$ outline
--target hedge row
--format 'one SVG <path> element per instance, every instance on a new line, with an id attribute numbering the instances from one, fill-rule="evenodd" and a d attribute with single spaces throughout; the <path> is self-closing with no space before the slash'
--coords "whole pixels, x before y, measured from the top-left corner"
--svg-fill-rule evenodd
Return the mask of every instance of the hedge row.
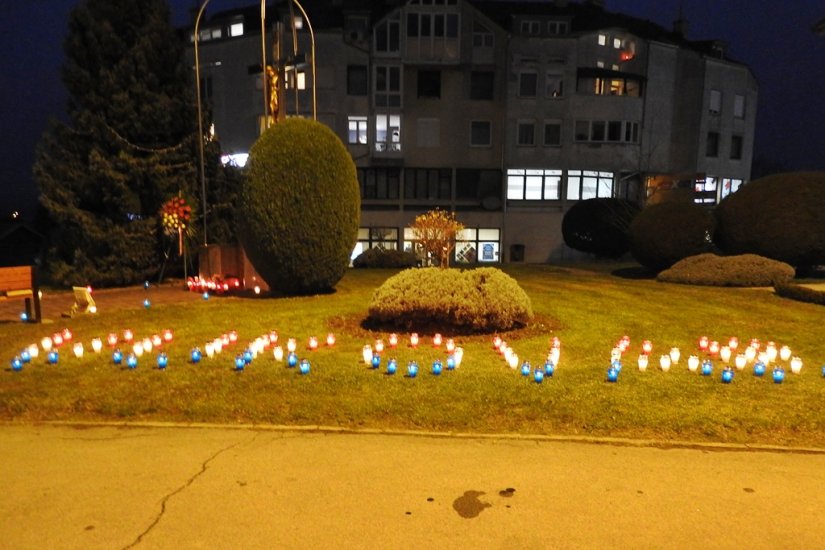
<path id="1" fill-rule="evenodd" d="M 821 305 L 825 305 L 825 292 L 796 284 L 791 284 L 787 283 L 775 285 L 775 291 L 777 295 L 794 300 Z"/>
<path id="2" fill-rule="evenodd" d="M 657 280 L 667 282 L 698 285 L 747 287 L 770 286 L 786 283 L 794 278 L 794 268 L 785 263 L 751 254 L 724 257 L 710 253 L 706 253 L 686 258 L 676 263 L 670 268 L 659 273 Z"/>

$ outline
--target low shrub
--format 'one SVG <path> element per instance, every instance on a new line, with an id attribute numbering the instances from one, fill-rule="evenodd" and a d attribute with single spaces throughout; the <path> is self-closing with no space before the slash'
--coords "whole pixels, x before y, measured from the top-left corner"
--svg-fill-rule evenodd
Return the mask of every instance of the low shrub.
<path id="1" fill-rule="evenodd" d="M 409 269 L 392 276 L 374 292 L 369 307 L 369 320 L 379 324 L 396 326 L 403 329 L 425 331 L 431 328 L 461 332 L 484 332 L 503 331 L 525 326 L 533 316 L 531 300 L 513 278 L 496 268 L 486 267 L 469 270 L 431 268 Z"/>
<path id="2" fill-rule="evenodd" d="M 699 285 L 749 287 L 771 286 L 788 282 L 794 278 L 794 268 L 788 264 L 753 254 L 746 254 L 734 256 L 721 256 L 709 253 L 689 257 L 679 261 L 670 268 L 659 273 L 657 280 L 665 282 Z"/>
<path id="3" fill-rule="evenodd" d="M 821 305 L 825 305 L 825 292 L 796 284 L 783 283 L 775 285 L 775 290 L 776 294 L 782 297 L 798 301 Z"/>
<path id="4" fill-rule="evenodd" d="M 392 249 L 374 248 L 370 248 L 358 255 L 353 261 L 353 267 L 358 268 L 402 268 L 415 267 L 417 264 L 417 258 L 415 254 L 411 252 Z"/>

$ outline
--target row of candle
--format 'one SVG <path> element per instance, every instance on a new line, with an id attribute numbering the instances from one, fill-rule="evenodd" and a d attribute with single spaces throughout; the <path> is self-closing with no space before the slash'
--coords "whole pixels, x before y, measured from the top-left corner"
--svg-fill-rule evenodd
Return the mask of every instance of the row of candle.
<path id="1" fill-rule="evenodd" d="M 533 370 L 529 361 L 522 362 L 520 371 L 522 375 L 526 377 L 532 374 L 533 380 L 537 383 L 542 383 L 545 377 L 552 377 L 560 358 L 561 341 L 557 336 L 550 339 L 550 348 L 543 367 Z M 516 369 L 519 364 L 519 358 L 511 346 L 499 336 L 497 334 L 493 339 L 493 347 L 503 358 L 506 364 L 512 369 Z"/>

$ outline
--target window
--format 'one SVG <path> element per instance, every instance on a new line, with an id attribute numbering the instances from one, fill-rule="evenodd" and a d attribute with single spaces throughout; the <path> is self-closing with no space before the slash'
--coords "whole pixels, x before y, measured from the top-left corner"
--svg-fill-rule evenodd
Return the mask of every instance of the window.
<path id="1" fill-rule="evenodd" d="M 736 94 L 734 100 L 734 117 L 740 119 L 745 119 L 745 96 Z"/>
<path id="2" fill-rule="evenodd" d="M 470 146 L 487 147 L 491 146 L 491 121 L 471 121 L 470 128 Z"/>
<path id="3" fill-rule="evenodd" d="M 564 83 L 562 74 L 555 72 L 549 72 L 546 74 L 545 89 L 545 96 L 555 98 L 562 97 L 564 92 Z"/>
<path id="4" fill-rule="evenodd" d="M 622 40 L 618 37 L 614 37 L 613 40 L 613 48 L 616 49 L 621 49 L 623 46 Z"/>
<path id="5" fill-rule="evenodd" d="M 427 97 L 430 98 L 440 98 L 441 80 L 441 71 L 437 70 L 419 70 L 417 76 L 417 94 L 419 98 Z"/>
<path id="6" fill-rule="evenodd" d="M 700 178 L 695 180 L 694 187 L 694 203 L 703 204 L 716 204 L 717 188 L 717 184 L 718 178 L 715 176 L 708 176 L 703 179 Z"/>
<path id="7" fill-rule="evenodd" d="M 519 121 L 517 124 L 517 144 L 520 146 L 531 146 L 535 145 L 535 126 L 533 121 Z"/>
<path id="8" fill-rule="evenodd" d="M 400 178 L 400 168 L 387 167 L 389 168 L 377 167 L 375 168 L 358 168 L 357 172 L 362 199 L 387 200 L 399 200 Z"/>
<path id="9" fill-rule="evenodd" d="M 465 228 L 456 235 L 455 260 L 458 263 L 469 263 L 496 262 L 500 261 L 500 230 L 496 228 Z"/>
<path id="10" fill-rule="evenodd" d="M 548 21 L 548 34 L 553 35 L 557 35 L 566 34 L 567 30 L 567 22 L 561 21 Z"/>
<path id="11" fill-rule="evenodd" d="M 533 72 L 523 72 L 519 74 L 519 97 L 535 97 L 537 89 L 537 73 Z"/>
<path id="12" fill-rule="evenodd" d="M 731 141 L 730 158 L 733 160 L 741 160 L 743 152 L 743 137 L 740 135 L 731 135 Z"/>
<path id="13" fill-rule="evenodd" d="M 232 37 L 242 36 L 244 33 L 244 26 L 243 22 L 235 22 L 230 24 L 229 31 L 229 35 Z"/>
<path id="14" fill-rule="evenodd" d="M 609 198 L 613 196 L 613 172 L 573 170 L 569 170 L 567 176 L 567 200 L 585 200 L 595 198 Z"/>
<path id="15" fill-rule="evenodd" d="M 706 157 L 718 157 L 719 147 L 719 142 L 720 134 L 717 132 L 708 132 L 707 136 L 706 149 Z"/>
<path id="16" fill-rule="evenodd" d="M 347 70 L 347 94 L 357 96 L 366 96 L 368 91 L 367 78 L 367 65 L 348 65 Z"/>
<path id="17" fill-rule="evenodd" d="M 367 249 L 374 248 L 379 248 L 387 250 L 393 250 L 397 249 L 398 243 L 398 229 L 393 227 L 360 227 L 358 230 L 358 235 L 357 239 L 360 246 L 359 254 Z"/>
<path id="18" fill-rule="evenodd" d="M 634 77 L 616 77 L 604 78 L 598 77 L 591 80 L 593 87 L 592 87 L 594 95 L 608 95 L 637 97 L 641 97 L 641 80 Z M 580 80 L 580 85 L 583 84 Z"/>
<path id="19" fill-rule="evenodd" d="M 400 39 L 400 20 L 396 17 L 385 20 L 377 24 L 374 31 L 374 43 L 376 52 L 386 54 L 396 54 L 400 52 L 399 47 Z"/>
<path id="20" fill-rule="evenodd" d="M 713 115 L 719 115 L 721 111 L 721 104 L 722 98 L 721 91 L 717 90 L 710 90 L 709 107 L 709 112 Z"/>
<path id="21" fill-rule="evenodd" d="M 406 199 L 429 200 L 436 200 L 445 201 L 451 199 L 451 170 L 446 168 L 406 168 L 404 171 L 404 195 Z"/>
<path id="22" fill-rule="evenodd" d="M 375 107 L 401 107 L 401 68 L 398 66 L 387 66 L 379 65 L 375 67 Z"/>
<path id="23" fill-rule="evenodd" d="M 367 144 L 367 116 L 348 116 L 348 144 Z"/>
<path id="24" fill-rule="evenodd" d="M 626 143 L 638 143 L 639 127 L 639 122 L 623 121 L 577 120 L 575 124 L 575 141 L 580 142 L 603 142 Z"/>
<path id="25" fill-rule="evenodd" d="M 602 33 L 598 34 L 598 45 L 603 46 L 607 45 L 607 35 L 605 34 L 600 34 Z"/>
<path id="26" fill-rule="evenodd" d="M 520 25 L 521 34 L 536 35 L 540 34 L 541 25 L 539 21 L 531 20 L 523 20 Z"/>
<path id="27" fill-rule="evenodd" d="M 744 181 L 740 179 L 724 178 L 722 180 L 722 185 L 720 191 L 720 199 L 723 199 L 729 195 L 736 192 L 741 186 Z"/>
<path id="28" fill-rule="evenodd" d="M 377 114 L 375 117 L 375 148 L 376 152 L 401 152 L 400 115 L 394 114 Z"/>
<path id="29" fill-rule="evenodd" d="M 507 200 L 559 200 L 561 192 L 562 171 L 554 169 L 507 169 Z"/>
<path id="30" fill-rule="evenodd" d="M 474 22 L 473 29 L 473 48 L 492 48 L 494 44 L 494 36 L 492 32 L 481 24 Z"/>
<path id="31" fill-rule="evenodd" d="M 544 129 L 544 146 L 561 146 L 561 121 L 553 121 L 551 122 L 545 122 Z"/>
<path id="32" fill-rule="evenodd" d="M 497 210 L 501 209 L 502 183 L 501 171 L 497 170 L 463 169 L 456 169 L 456 200 L 463 201 L 478 201 L 487 210 Z"/>
<path id="33" fill-rule="evenodd" d="M 479 100 L 490 100 L 494 99 L 494 72 L 490 71 L 472 71 L 471 74 L 470 99 Z"/>

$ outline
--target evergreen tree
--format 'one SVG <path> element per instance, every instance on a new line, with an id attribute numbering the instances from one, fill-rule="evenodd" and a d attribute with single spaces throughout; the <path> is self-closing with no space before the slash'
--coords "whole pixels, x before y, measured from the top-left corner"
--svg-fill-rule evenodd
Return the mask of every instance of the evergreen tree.
<path id="1" fill-rule="evenodd" d="M 60 284 L 120 285 L 143 281 L 157 272 L 162 264 L 162 237 L 157 216 L 163 202 L 180 193 L 193 205 L 198 204 L 196 124 L 191 76 L 184 63 L 182 44 L 170 24 L 170 12 L 166 0 L 84 0 L 70 14 L 63 79 L 69 93 L 69 124 L 53 123 L 40 143 L 34 171 L 41 193 L 41 201 L 51 220 L 50 244 L 44 268 L 49 279 Z"/>

